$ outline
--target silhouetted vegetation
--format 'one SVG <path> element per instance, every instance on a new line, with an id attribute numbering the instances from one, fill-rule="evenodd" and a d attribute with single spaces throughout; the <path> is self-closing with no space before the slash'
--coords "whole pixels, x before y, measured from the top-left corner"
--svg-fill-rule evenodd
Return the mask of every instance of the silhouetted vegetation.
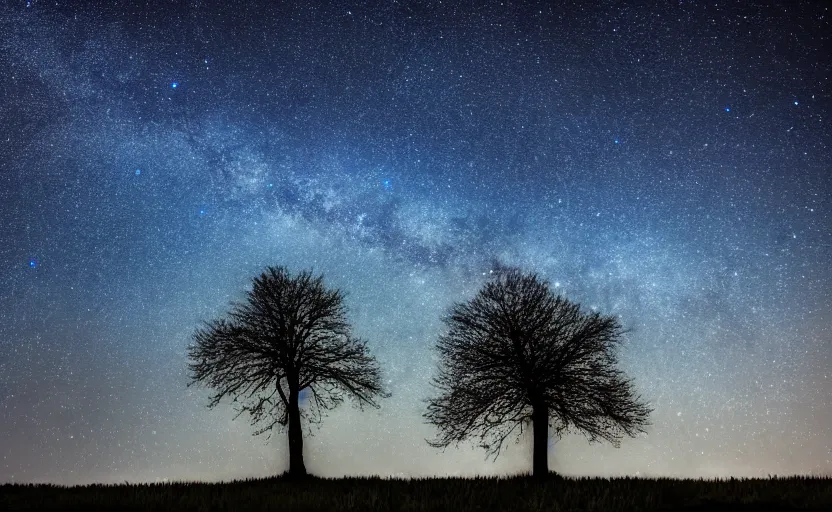
<path id="1" fill-rule="evenodd" d="M 367 404 L 378 408 L 375 397 L 387 396 L 382 389 L 380 369 L 376 360 L 368 351 L 365 342 L 352 336 L 340 290 L 329 290 L 324 285 L 322 276 L 315 277 L 307 270 L 293 277 L 282 267 L 269 267 L 260 276 L 253 279 L 253 285 L 244 302 L 232 304 L 232 309 L 225 317 L 208 322 L 194 333 L 194 344 L 188 347 L 189 366 L 193 384 L 198 383 L 215 389 L 208 407 L 214 407 L 228 396 L 238 408 L 238 416 L 247 411 L 253 425 L 261 424 L 255 434 L 269 432 L 275 427 L 288 427 L 290 463 L 289 474 L 297 478 L 307 474 L 303 460 L 302 416 L 314 424 L 321 421 L 322 413 L 341 404 L 346 394 L 360 407 Z M 309 404 L 308 411 L 300 408 L 300 393 L 307 389 Z"/>
<path id="2" fill-rule="evenodd" d="M 294 511 L 448 511 L 461 512 L 491 510 L 498 511 L 667 511 L 674 510 L 699 511 L 832 510 L 832 479 L 803 477 L 764 479 L 737 479 L 712 481 L 663 479 L 559 479 L 533 480 L 528 477 L 505 478 L 388 480 L 377 478 L 326 479 L 310 478 L 299 481 L 279 477 L 226 483 L 186 483 L 69 487 L 46 485 L 0 485 L 0 510 L 11 512 L 27 510 L 49 511 L 66 510 L 181 510 L 186 511 L 235 510 L 255 512 L 269 510 Z"/>
<path id="3" fill-rule="evenodd" d="M 616 349 L 624 332 L 616 317 L 582 312 L 579 305 L 553 293 L 548 282 L 514 268 L 501 268 L 472 300 L 454 305 L 445 320 L 448 332 L 440 336 L 437 347 L 440 357 L 438 376 L 432 381 L 440 396 L 428 400 L 427 420 L 439 428 L 440 436 L 429 444 L 436 447 L 446 447 L 473 437 L 496 459 L 506 439 L 514 432 L 519 436 L 530 422 L 533 430 L 533 474 L 547 476 L 549 427 L 559 436 L 571 431 L 582 432 L 590 441 L 607 440 L 617 445 L 623 435 L 633 436 L 644 431 L 651 409 L 634 393 L 632 384 L 617 367 Z"/>

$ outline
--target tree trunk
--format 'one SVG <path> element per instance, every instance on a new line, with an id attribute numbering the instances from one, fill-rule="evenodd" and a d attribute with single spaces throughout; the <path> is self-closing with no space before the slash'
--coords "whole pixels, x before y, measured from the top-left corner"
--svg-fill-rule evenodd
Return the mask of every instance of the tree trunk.
<path id="1" fill-rule="evenodd" d="M 535 479 L 544 479 L 548 474 L 548 440 L 549 436 L 548 427 L 548 407 L 544 404 L 536 404 L 533 408 L 532 416 L 533 428 L 533 475 Z"/>
<path id="2" fill-rule="evenodd" d="M 290 460 L 289 471 L 289 476 L 293 478 L 301 478 L 306 476 L 307 474 L 303 459 L 303 443 L 299 405 L 299 390 L 295 389 L 290 389 L 288 415 L 289 413 L 289 426 L 288 430 L 289 442 L 289 456 Z"/>

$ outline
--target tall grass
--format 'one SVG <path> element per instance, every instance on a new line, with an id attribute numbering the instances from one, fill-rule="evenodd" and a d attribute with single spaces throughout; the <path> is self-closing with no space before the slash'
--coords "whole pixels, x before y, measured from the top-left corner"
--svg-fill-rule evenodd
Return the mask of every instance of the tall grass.
<path id="1" fill-rule="evenodd" d="M 0 485 L 0 511 L 111 510 L 262 511 L 269 510 L 316 511 L 333 510 L 356 511 L 554 511 L 743 510 L 832 510 L 832 478 L 798 477 L 758 479 L 698 480 L 622 478 L 562 478 L 554 476 L 541 483 L 526 477 L 494 478 L 439 478 L 404 480 L 400 479 L 362 478 L 327 479 L 316 478 L 294 481 L 281 477 L 222 483 L 177 483 L 98 485 L 68 487 L 49 485 Z"/>

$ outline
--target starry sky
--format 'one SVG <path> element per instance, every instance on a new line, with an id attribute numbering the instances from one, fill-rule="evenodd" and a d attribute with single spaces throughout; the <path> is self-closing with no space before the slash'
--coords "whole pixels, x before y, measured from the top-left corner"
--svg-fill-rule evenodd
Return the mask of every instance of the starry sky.
<path id="1" fill-rule="evenodd" d="M 531 438 L 512 443 L 494 463 L 471 445 L 436 451 L 424 441 L 436 433 L 421 417 L 436 364 L 433 348 L 450 305 L 473 297 L 496 263 L 518 265 L 549 280 L 554 289 L 588 308 L 618 315 L 630 332 L 620 353 L 622 366 L 655 410 L 647 436 L 625 440 L 619 449 L 573 436 L 551 443 L 550 468 L 566 475 L 712 477 L 832 473 L 832 129 L 830 123 L 830 10 L 819 2 L 661 2 L 650 8 L 625 2 L 292 2 L 50 2 L 31 0 L 0 4 L 0 482 L 83 483 L 229 479 L 276 474 L 288 468 L 286 435 L 252 437 L 250 423 L 227 406 L 207 410 L 209 389 L 187 388 L 186 348 L 200 323 L 223 313 L 267 264 L 313 270 L 347 293 L 348 316 L 381 363 L 391 398 L 362 413 L 345 404 L 305 437 L 306 468 L 316 475 L 493 475 L 531 471 Z"/>

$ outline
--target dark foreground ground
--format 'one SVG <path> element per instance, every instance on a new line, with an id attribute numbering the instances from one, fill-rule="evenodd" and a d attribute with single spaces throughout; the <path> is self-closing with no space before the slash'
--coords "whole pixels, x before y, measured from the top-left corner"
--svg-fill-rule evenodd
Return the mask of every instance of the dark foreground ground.
<path id="1" fill-rule="evenodd" d="M 573 479 L 553 476 L 545 482 L 537 482 L 525 477 L 506 478 L 387 480 L 377 478 L 313 479 L 290 481 L 283 477 L 222 483 L 182 483 L 63 487 L 47 485 L 0 485 L 0 511 L 36 510 L 41 511 L 70 510 L 177 510 L 198 511 L 221 510 L 259 511 L 274 510 L 323 511 L 328 510 L 365 511 L 634 511 L 670 510 L 709 511 L 807 510 L 832 511 L 832 478 L 805 478 L 801 477 L 707 481 L 666 479 Z"/>

